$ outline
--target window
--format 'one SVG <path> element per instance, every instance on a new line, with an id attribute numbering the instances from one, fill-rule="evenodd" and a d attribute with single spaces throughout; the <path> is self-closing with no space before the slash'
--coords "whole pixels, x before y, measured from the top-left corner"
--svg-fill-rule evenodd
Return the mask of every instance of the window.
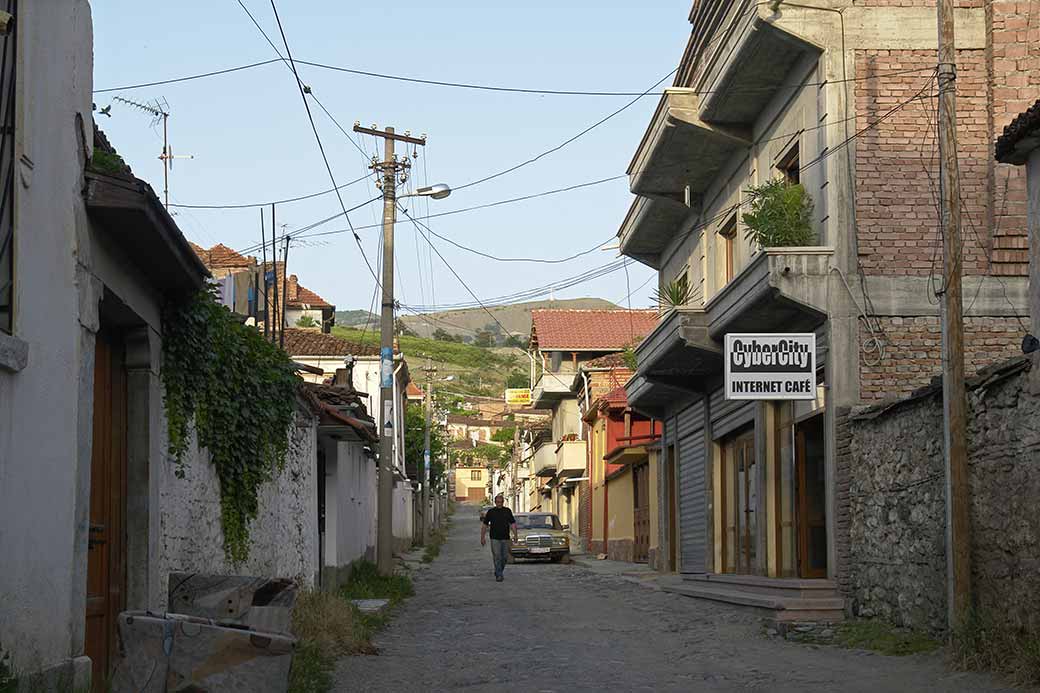
<path id="1" fill-rule="evenodd" d="M 17 18 L 9 20 L 6 34 L 0 40 L 0 119 L 0 208 L 0 332 L 13 333 L 14 275 L 14 217 L 15 139 L 16 39 L 15 35 Z M 17 0 L 0 0 L 0 8 L 13 16 L 17 14 Z"/>
<path id="2" fill-rule="evenodd" d="M 737 229 L 737 218 L 735 213 L 725 222 L 718 232 L 718 250 L 719 272 L 722 286 L 734 278 L 734 248 Z"/>
<path id="3" fill-rule="evenodd" d="M 478 469 L 473 469 L 475 470 L 471 470 L 471 481 L 482 481 L 482 471 Z"/>
<path id="4" fill-rule="evenodd" d="M 680 275 L 674 280 L 678 290 L 678 294 L 685 297 L 684 302 L 683 300 L 684 305 L 690 303 L 689 288 L 689 284 L 688 271 L 684 268 Z"/>
<path id="5" fill-rule="evenodd" d="M 798 184 L 800 181 L 800 171 L 799 148 L 796 142 L 779 160 L 776 167 L 783 179 L 792 184 Z"/>

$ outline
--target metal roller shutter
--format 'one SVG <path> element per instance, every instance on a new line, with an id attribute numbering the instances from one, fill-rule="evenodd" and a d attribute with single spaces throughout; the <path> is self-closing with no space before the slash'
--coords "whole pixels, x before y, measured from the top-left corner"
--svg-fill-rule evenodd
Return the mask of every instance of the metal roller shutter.
<path id="1" fill-rule="evenodd" d="M 706 522 L 704 426 L 704 405 L 702 400 L 679 412 L 676 417 L 675 434 L 676 438 L 679 481 L 679 537 L 681 561 L 680 572 L 685 573 L 703 573 L 706 569 Z"/>

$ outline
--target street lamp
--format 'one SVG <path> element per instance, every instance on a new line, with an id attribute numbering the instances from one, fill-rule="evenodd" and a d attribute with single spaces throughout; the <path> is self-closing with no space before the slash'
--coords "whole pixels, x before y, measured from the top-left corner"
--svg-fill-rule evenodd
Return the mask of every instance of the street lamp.
<path id="1" fill-rule="evenodd" d="M 451 188 L 446 184 L 442 183 L 438 183 L 433 185 L 419 188 L 413 193 L 398 196 L 399 198 L 420 196 L 418 197 L 430 197 L 436 200 L 444 199 L 451 194 Z"/>

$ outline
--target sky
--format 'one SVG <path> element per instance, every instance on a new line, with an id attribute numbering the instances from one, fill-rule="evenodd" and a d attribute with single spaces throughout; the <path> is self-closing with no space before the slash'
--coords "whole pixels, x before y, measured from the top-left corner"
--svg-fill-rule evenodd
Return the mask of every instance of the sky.
<path id="1" fill-rule="evenodd" d="M 676 68 L 689 34 L 689 0 L 493 3 L 470 0 L 432 4 L 406 0 L 392 4 L 278 0 L 278 10 L 294 59 L 425 79 L 546 90 L 643 92 Z M 132 169 L 162 196 L 162 128 L 147 114 L 113 98 L 168 103 L 170 141 L 175 159 L 170 179 L 170 202 L 191 205 L 247 204 L 312 194 L 332 187 L 291 71 L 278 62 L 248 70 L 175 84 L 94 94 L 97 109 L 112 105 L 110 117 L 95 113 L 97 122 Z M 631 101 L 632 97 L 534 95 L 471 90 L 386 80 L 300 65 L 300 77 L 348 133 L 355 121 L 428 136 L 407 185 L 441 182 L 457 187 L 510 167 L 554 147 Z M 180 0 L 176 3 L 94 0 L 94 90 L 174 78 L 267 60 L 278 57 L 236 0 Z M 499 257 L 564 258 L 613 239 L 633 198 L 624 178 L 521 202 L 429 219 L 430 228 L 457 243 Z M 445 200 L 401 200 L 412 216 L 421 217 L 549 191 L 624 174 L 660 97 L 649 95 L 561 150 L 507 175 L 457 191 Z M 376 285 L 351 234 L 342 232 L 293 241 L 287 262 L 302 284 L 344 310 L 371 307 Z M 433 237 L 432 243 L 481 301 L 547 285 L 617 260 L 617 249 L 601 250 L 558 264 L 504 263 L 477 256 Z M 411 223 L 399 214 L 395 237 L 397 299 L 409 306 L 448 305 L 473 299 Z M 260 209 L 177 209 L 174 217 L 189 240 L 208 248 L 218 242 L 241 251 L 260 241 Z M 366 176 L 369 161 L 312 101 L 313 118 L 338 185 Z M 290 233 L 341 211 L 335 195 L 330 194 L 277 207 L 276 223 Z M 627 306 L 624 270 L 553 293 L 554 298 L 595 296 Z M 627 271 L 633 307 L 648 306 L 654 285 L 651 269 L 635 263 Z M 270 0 L 242 0 L 274 42 L 282 47 Z M 371 177 L 340 191 L 348 209 L 379 196 Z M 377 225 L 382 203 L 374 202 L 348 215 L 355 227 Z M 369 259 L 375 266 L 382 237 L 377 227 L 357 230 Z M 382 152 L 382 140 L 350 133 L 369 156 Z M 344 231 L 348 225 L 338 218 L 306 233 Z"/>

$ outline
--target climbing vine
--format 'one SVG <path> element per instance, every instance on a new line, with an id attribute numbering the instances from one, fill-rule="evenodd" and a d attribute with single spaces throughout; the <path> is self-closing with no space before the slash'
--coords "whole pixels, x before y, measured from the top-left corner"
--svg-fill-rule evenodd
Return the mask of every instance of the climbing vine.
<path id="1" fill-rule="evenodd" d="M 199 446 L 208 450 L 219 480 L 221 516 L 225 554 L 232 562 L 241 563 L 249 556 L 249 524 L 258 514 L 258 488 L 282 468 L 288 449 L 288 438 L 295 411 L 295 396 L 299 381 L 285 352 L 264 339 L 257 329 L 241 324 L 227 309 L 218 303 L 210 289 L 197 292 L 187 300 L 169 304 L 163 315 L 163 364 L 161 374 L 165 390 L 164 399 L 169 435 L 169 453 L 177 460 L 177 476 L 182 478 L 193 423 Z"/>

